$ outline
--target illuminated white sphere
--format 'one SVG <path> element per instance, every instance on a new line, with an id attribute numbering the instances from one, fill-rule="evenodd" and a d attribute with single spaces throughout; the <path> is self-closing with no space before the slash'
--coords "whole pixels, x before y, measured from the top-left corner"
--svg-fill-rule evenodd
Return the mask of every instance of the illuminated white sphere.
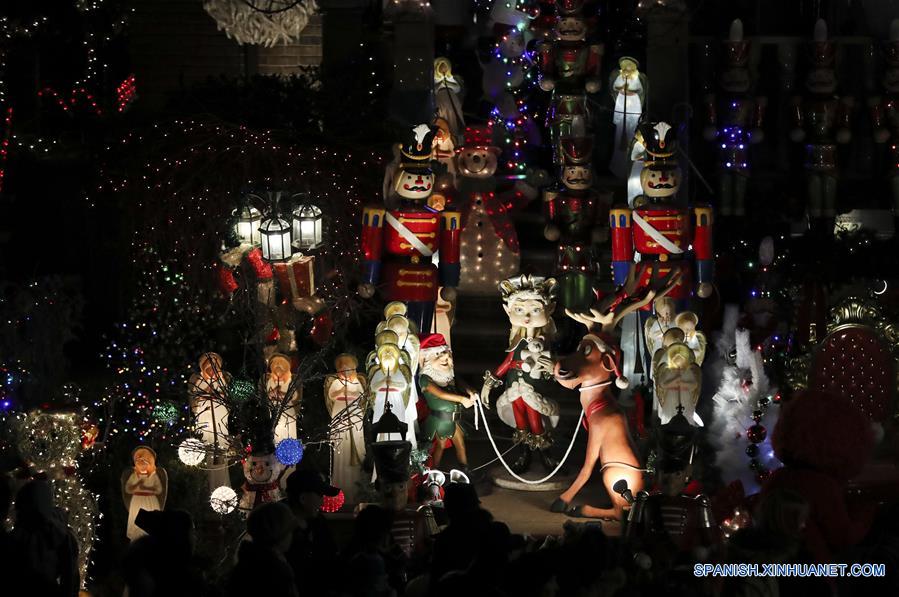
<path id="1" fill-rule="evenodd" d="M 181 462 L 188 466 L 198 466 L 205 460 L 206 454 L 206 444 L 197 438 L 188 438 L 181 443 L 178 449 L 178 455 Z"/>
<path id="2" fill-rule="evenodd" d="M 237 508 L 239 502 L 237 493 L 231 487 L 225 486 L 221 486 L 213 491 L 210 498 L 210 505 L 215 512 L 222 515 L 229 514 Z"/>

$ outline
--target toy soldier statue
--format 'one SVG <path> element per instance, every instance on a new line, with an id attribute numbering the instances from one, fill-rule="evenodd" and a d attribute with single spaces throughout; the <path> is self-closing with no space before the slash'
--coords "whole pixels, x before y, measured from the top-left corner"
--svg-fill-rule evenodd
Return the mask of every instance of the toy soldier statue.
<path id="1" fill-rule="evenodd" d="M 432 327 L 439 286 L 443 288 L 443 298 L 452 302 L 460 276 L 459 253 L 460 213 L 452 211 L 440 211 L 431 205 L 441 205 L 443 201 L 433 202 L 435 177 L 430 165 L 436 129 L 421 123 L 409 131 L 409 138 L 400 146 L 400 161 L 392 181 L 392 194 L 387 200 L 388 205 L 366 207 L 363 212 L 362 247 L 364 255 L 364 270 L 359 292 L 364 298 L 372 297 L 377 284 L 381 281 L 384 298 L 389 301 L 401 301 L 407 304 L 407 316 L 422 333 L 430 332 Z M 433 265 L 433 255 L 439 251 L 439 266 Z"/>

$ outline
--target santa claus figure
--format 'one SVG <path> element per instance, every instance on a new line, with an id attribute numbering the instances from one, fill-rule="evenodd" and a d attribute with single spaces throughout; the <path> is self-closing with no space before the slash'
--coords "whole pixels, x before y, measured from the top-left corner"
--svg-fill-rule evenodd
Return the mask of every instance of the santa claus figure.
<path id="1" fill-rule="evenodd" d="M 443 456 L 446 440 L 452 440 L 457 458 L 463 469 L 467 468 L 467 456 L 464 435 L 460 422 L 463 409 L 471 408 L 478 395 L 475 391 L 467 388 L 463 391 L 458 390 L 453 364 L 452 354 L 441 333 L 423 337 L 421 353 L 422 367 L 418 379 L 422 395 L 426 401 L 430 411 L 423 430 L 424 439 L 433 442 L 433 466 L 438 469 Z"/>
<path id="2" fill-rule="evenodd" d="M 557 425 L 559 417 L 559 405 L 546 395 L 552 380 L 552 358 L 542 357 L 536 364 L 541 375 L 538 380 L 532 376 L 533 366 L 528 372 L 521 368 L 525 360 L 522 351 L 541 352 L 550 344 L 555 332 L 555 326 L 551 316 L 555 308 L 556 279 L 536 276 L 523 275 L 500 282 L 506 314 L 512 326 L 506 359 L 492 374 L 492 379 L 501 378 L 506 386 L 495 406 L 502 421 L 514 429 L 513 440 L 521 445 L 520 454 L 510 468 L 518 475 L 529 469 L 534 451 L 538 452 L 546 468 L 553 471 L 557 464 L 549 451 L 553 443 L 549 430 Z"/>
<path id="3" fill-rule="evenodd" d="M 362 465 L 366 452 L 363 431 L 363 403 L 367 388 L 367 379 L 357 372 L 358 362 L 352 354 L 343 353 L 337 356 L 334 362 L 335 372 L 325 378 L 325 399 L 332 421 L 338 420 L 338 431 L 331 437 L 334 454 L 332 465 L 331 484 L 341 488 L 348 503 L 356 503 L 356 484 L 362 477 Z"/>

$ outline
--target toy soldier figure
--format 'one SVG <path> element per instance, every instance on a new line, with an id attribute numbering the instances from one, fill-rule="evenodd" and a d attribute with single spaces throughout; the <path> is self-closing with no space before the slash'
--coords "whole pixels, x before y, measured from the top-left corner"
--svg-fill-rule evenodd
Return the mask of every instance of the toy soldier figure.
<path id="1" fill-rule="evenodd" d="M 706 206 L 689 208 L 676 200 L 682 172 L 674 158 L 677 148 L 676 131 L 666 122 L 648 122 L 640 125 L 639 130 L 646 148 L 647 157 L 641 176 L 642 194 L 635 199 L 634 208 L 616 207 L 610 211 L 613 276 L 616 284 L 621 285 L 625 283 L 631 268 L 637 268 L 638 288 L 650 286 L 653 277 L 664 278 L 674 271 L 680 272 L 680 280 L 667 296 L 679 301 L 687 298 L 692 290 L 692 260 L 696 264 L 696 294 L 704 298 L 711 294 L 713 257 L 712 246 L 712 209 Z M 634 262 L 635 252 L 640 254 L 639 262 Z M 692 244 L 692 259 L 688 252 Z"/>
<path id="2" fill-rule="evenodd" d="M 460 213 L 452 211 L 439 211 L 432 206 L 435 177 L 430 165 L 436 129 L 421 123 L 409 131 L 409 137 L 400 147 L 400 161 L 392 181 L 392 193 L 387 201 L 388 205 L 366 207 L 363 212 L 362 247 L 364 255 L 364 270 L 359 292 L 364 298 L 372 297 L 377 283 L 382 282 L 382 292 L 386 300 L 406 302 L 408 317 L 422 333 L 430 332 L 432 326 L 439 287 L 444 287 L 443 298 L 451 302 L 460 277 L 459 252 Z M 439 251 L 439 267 L 433 264 L 433 255 Z"/>
<path id="3" fill-rule="evenodd" d="M 381 501 L 381 506 L 393 513 L 393 522 L 391 532 L 394 540 L 408 559 L 420 559 L 428 550 L 431 537 L 439 531 L 430 505 L 409 504 L 408 500 L 410 472 L 409 465 L 412 445 L 408 441 L 391 440 L 372 443 L 370 447 L 373 454 L 377 474 L 376 485 Z"/>
<path id="4" fill-rule="evenodd" d="M 544 237 L 559 244 L 556 266 L 556 277 L 559 282 L 559 303 L 564 307 L 576 311 L 586 311 L 594 302 L 594 289 L 597 270 L 595 244 L 607 238 L 608 232 L 606 226 L 609 204 L 603 205 L 599 195 L 592 187 L 593 181 L 592 163 L 593 137 L 566 137 L 560 140 L 562 159 L 559 188 L 545 190 L 543 194 L 546 223 Z"/>
<path id="5" fill-rule="evenodd" d="M 728 41 L 722 43 L 724 67 L 718 78 L 720 93 L 706 97 L 707 123 L 703 134 L 706 140 L 714 142 L 718 149 L 718 192 L 720 203 L 720 213 L 725 216 L 742 216 L 746 213 L 744 201 L 750 169 L 749 146 L 763 141 L 762 122 L 767 101 L 764 97 L 753 97 L 751 90 L 752 84 L 748 67 L 750 42 L 744 39 L 742 22 L 738 18 L 732 22 Z"/>
<path id="6" fill-rule="evenodd" d="M 712 513 L 709 499 L 703 494 L 692 496 L 685 493 L 692 471 L 692 462 L 696 430 L 680 412 L 666 424 L 660 427 L 656 476 L 658 489 L 650 493 L 643 491 L 639 492 L 629 514 L 626 537 L 656 558 L 673 551 L 678 553 L 689 554 L 697 547 L 708 547 L 716 541 L 716 526 Z"/>
<path id="7" fill-rule="evenodd" d="M 587 43 L 588 22 L 583 13 L 583 1 L 557 3 L 557 17 L 554 29 L 555 40 L 539 44 L 539 53 L 540 88 L 552 92 L 551 106 L 547 113 L 548 124 L 550 129 L 557 163 L 561 163 L 560 138 L 567 136 L 582 136 L 586 135 L 588 114 L 586 93 L 598 93 L 601 85 L 599 78 L 603 45 Z"/>

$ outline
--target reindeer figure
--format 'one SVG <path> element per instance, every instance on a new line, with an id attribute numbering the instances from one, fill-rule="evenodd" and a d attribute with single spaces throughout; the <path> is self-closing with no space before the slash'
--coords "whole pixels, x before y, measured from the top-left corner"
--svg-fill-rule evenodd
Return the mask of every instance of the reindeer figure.
<path id="1" fill-rule="evenodd" d="M 631 493 L 636 494 L 643 486 L 642 468 L 636 456 L 624 413 L 610 390 L 613 383 L 620 388 L 626 388 L 629 381 L 619 373 L 620 350 L 612 334 L 621 319 L 669 292 L 678 282 L 679 273 L 673 273 L 663 278 L 652 287 L 638 290 L 636 276 L 630 273 L 626 282 L 615 294 L 610 295 L 588 313 L 576 313 L 566 310 L 566 315 L 588 326 L 588 333 L 584 336 L 575 352 L 559 360 L 554 367 L 554 377 L 563 387 L 580 390 L 580 401 L 585 413 L 584 424 L 588 432 L 588 443 L 584 465 L 569 488 L 552 503 L 551 510 L 555 512 L 566 512 L 573 517 L 603 518 L 620 520 L 623 509 L 628 502 L 617 489 L 622 487 L 620 481 L 625 480 Z M 571 502 L 590 478 L 598 461 L 601 466 L 604 485 L 612 500 L 612 508 L 601 508 L 587 505 L 571 507 Z"/>

